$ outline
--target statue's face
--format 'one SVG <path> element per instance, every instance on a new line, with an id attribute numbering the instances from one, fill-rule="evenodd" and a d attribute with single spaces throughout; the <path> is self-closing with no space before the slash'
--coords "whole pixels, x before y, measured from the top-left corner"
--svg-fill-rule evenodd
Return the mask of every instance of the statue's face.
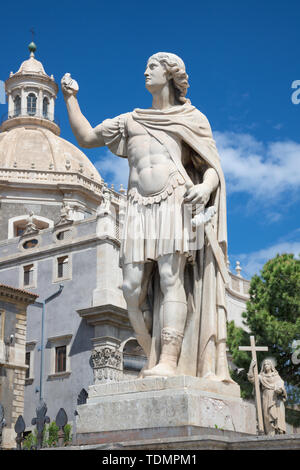
<path id="1" fill-rule="evenodd" d="M 270 361 L 266 361 L 264 364 L 264 368 L 265 372 L 268 372 L 272 370 L 272 363 L 271 365 Z"/>
<path id="2" fill-rule="evenodd" d="M 147 66 L 144 74 L 145 76 L 145 83 L 147 90 L 152 93 L 162 88 L 168 81 L 166 68 L 156 59 L 150 59 L 147 64 Z"/>

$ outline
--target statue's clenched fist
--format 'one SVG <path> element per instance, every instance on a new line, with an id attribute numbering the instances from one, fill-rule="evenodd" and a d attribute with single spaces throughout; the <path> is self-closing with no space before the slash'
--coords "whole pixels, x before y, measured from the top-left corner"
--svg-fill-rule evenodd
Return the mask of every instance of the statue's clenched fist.
<path id="1" fill-rule="evenodd" d="M 67 96 L 74 95 L 75 97 L 79 89 L 78 83 L 73 79 L 72 78 L 70 73 L 66 73 L 62 78 L 61 81 L 61 85 L 63 94 Z"/>

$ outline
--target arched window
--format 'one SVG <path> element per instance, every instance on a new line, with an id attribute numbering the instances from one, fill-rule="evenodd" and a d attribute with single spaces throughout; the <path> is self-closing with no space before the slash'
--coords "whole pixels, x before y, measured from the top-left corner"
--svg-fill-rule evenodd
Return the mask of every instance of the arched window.
<path id="1" fill-rule="evenodd" d="M 35 115 L 36 113 L 36 105 L 37 99 L 35 94 L 33 93 L 29 93 L 29 94 L 27 97 L 27 113 L 30 115 Z"/>
<path id="2" fill-rule="evenodd" d="M 19 116 L 21 113 L 21 99 L 19 95 L 17 95 L 14 100 L 14 116 Z"/>
<path id="3" fill-rule="evenodd" d="M 49 106 L 49 99 L 46 97 L 44 97 L 43 102 L 43 117 L 45 118 L 49 118 L 48 114 Z"/>
<path id="4" fill-rule="evenodd" d="M 10 238 L 22 236 L 26 228 L 26 225 L 28 221 L 28 213 L 23 215 L 19 216 L 9 219 L 8 224 L 8 238 Z M 38 230 L 41 230 L 53 227 L 54 223 L 51 219 L 36 215 L 33 216 L 33 221 L 36 226 Z"/>
<path id="5" fill-rule="evenodd" d="M 141 347 L 137 342 L 136 338 L 131 337 L 123 343 L 120 348 L 123 352 L 123 376 L 128 378 L 132 378 L 137 377 L 141 370 L 145 365 L 147 361 L 145 354 Z"/>

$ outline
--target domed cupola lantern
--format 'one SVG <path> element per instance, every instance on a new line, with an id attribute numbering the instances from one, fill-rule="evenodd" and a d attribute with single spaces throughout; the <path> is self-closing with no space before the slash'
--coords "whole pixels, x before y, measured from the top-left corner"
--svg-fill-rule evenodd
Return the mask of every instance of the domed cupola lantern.
<path id="1" fill-rule="evenodd" d="M 8 111 L 0 128 L 0 177 L 1 183 L 0 212 L 2 235 L 6 225 L 9 238 L 14 232 L 12 225 L 21 221 L 24 226 L 30 210 L 34 212 L 36 224 L 36 214 L 52 223 L 60 218 L 61 207 L 66 203 L 71 208 L 73 220 L 80 220 L 97 213 L 97 209 L 102 200 L 102 179 L 96 168 L 86 155 L 77 147 L 60 136 L 60 129 L 55 121 L 54 112 L 54 105 L 58 90 L 58 86 L 55 82 L 53 76 L 47 76 L 42 63 L 35 59 L 36 46 L 33 42 L 29 44 L 30 57 L 22 63 L 17 73 L 11 73 L 5 83 L 8 105 Z"/>
<path id="2" fill-rule="evenodd" d="M 11 72 L 10 76 L 5 83 L 5 88 L 8 99 L 8 113 L 1 125 L 1 131 L 5 131 L 17 126 L 30 125 L 45 127 L 59 136 L 60 130 L 55 118 L 55 101 L 58 91 L 58 87 L 54 80 L 53 75 L 49 76 L 47 75 L 41 62 L 35 59 L 35 54 L 37 47 L 35 43 L 31 42 L 28 47 L 30 54 L 29 59 L 24 61 L 16 73 Z"/>

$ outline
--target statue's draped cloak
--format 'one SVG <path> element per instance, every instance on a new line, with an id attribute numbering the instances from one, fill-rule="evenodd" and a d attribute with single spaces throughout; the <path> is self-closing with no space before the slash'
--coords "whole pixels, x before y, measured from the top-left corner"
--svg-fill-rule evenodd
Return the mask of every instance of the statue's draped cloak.
<path id="1" fill-rule="evenodd" d="M 213 193 L 207 206 L 214 205 L 216 209 L 216 214 L 212 223 L 217 238 L 226 258 L 227 252 L 226 195 L 224 177 L 219 157 L 208 120 L 202 113 L 189 103 L 164 110 L 146 109 L 135 109 L 133 112 L 121 115 L 116 118 L 105 120 L 101 125 L 101 132 L 105 143 L 114 154 L 123 157 L 127 157 L 127 133 L 126 124 L 128 119 L 132 119 L 142 125 L 145 130 L 162 144 L 168 151 L 178 170 L 187 182 L 191 181 L 195 184 L 202 182 L 203 178 L 204 168 L 214 168 L 218 174 L 219 182 L 217 189 Z M 177 373 L 195 376 L 203 376 L 205 369 L 205 364 L 212 362 L 217 366 L 219 358 L 217 344 L 226 340 L 226 320 L 225 287 L 216 262 L 210 246 L 205 239 L 204 248 L 194 253 L 194 264 L 187 263 L 185 273 L 185 288 L 187 296 L 188 308 L 187 319 Z M 159 288 L 157 271 L 152 284 L 153 316 L 153 347 L 148 366 L 152 368 L 156 364 L 159 357 L 160 343 L 160 320 L 162 313 L 162 295 Z M 174 146 L 174 138 L 183 142 L 189 147 L 190 151 L 188 160 L 184 162 L 172 155 L 170 148 L 170 141 Z M 215 351 L 207 347 L 208 343 L 215 345 Z"/>

